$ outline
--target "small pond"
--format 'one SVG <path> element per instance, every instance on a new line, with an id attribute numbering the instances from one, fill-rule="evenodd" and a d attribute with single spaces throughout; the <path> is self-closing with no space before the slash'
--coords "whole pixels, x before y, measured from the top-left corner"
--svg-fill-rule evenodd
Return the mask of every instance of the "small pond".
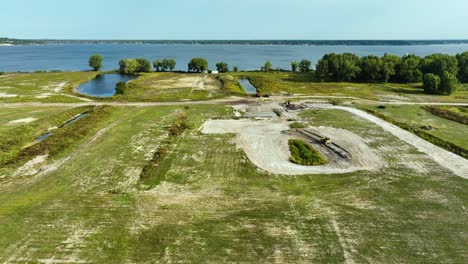
<path id="1" fill-rule="evenodd" d="M 92 80 L 83 84 L 78 87 L 78 92 L 82 94 L 97 97 L 110 97 L 114 95 L 116 91 L 115 92 L 115 87 L 117 83 L 122 82 L 127 82 L 131 80 L 135 79 L 139 76 L 134 75 L 116 74 L 101 74 Z"/>
<path id="2" fill-rule="evenodd" d="M 257 89 L 252 85 L 248 79 L 239 79 L 239 82 L 242 86 L 248 95 L 249 94 L 255 94 L 257 93 Z"/>

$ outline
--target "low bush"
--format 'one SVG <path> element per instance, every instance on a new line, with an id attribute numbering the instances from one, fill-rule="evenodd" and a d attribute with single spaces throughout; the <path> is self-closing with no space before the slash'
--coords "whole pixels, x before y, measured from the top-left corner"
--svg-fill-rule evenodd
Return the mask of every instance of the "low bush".
<path id="1" fill-rule="evenodd" d="M 291 129 L 299 129 L 304 128 L 307 126 L 303 123 L 299 122 L 293 122 L 295 123 L 291 123 L 290 126 Z"/>
<path id="2" fill-rule="evenodd" d="M 468 115 L 462 112 L 458 112 L 451 110 L 448 108 L 433 106 L 424 106 L 426 107 L 421 107 L 425 110 L 436 116 L 450 120 L 463 124 L 468 125 Z"/>
<path id="3" fill-rule="evenodd" d="M 170 128 L 169 130 L 169 134 L 172 136 L 177 136 L 181 134 L 187 129 L 189 128 L 188 121 L 188 117 L 187 113 L 184 112 L 179 115 L 177 119 L 174 123 Z"/>
<path id="4" fill-rule="evenodd" d="M 321 156 L 319 152 L 315 150 L 312 146 L 300 140 L 295 139 L 291 139 L 289 142 L 289 146 L 291 154 L 290 161 L 297 164 L 301 165 L 312 166 L 323 165 L 329 163 L 326 159 Z"/>
<path id="5" fill-rule="evenodd" d="M 115 91 L 116 89 L 116 94 L 125 94 L 127 87 L 127 83 L 125 82 L 119 82 L 116 84 Z"/>

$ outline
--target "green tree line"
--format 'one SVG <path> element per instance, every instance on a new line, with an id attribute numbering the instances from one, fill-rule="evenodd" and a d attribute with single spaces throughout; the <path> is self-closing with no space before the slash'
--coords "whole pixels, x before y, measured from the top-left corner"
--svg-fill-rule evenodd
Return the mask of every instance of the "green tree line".
<path id="1" fill-rule="evenodd" d="M 316 66 L 316 76 L 322 81 L 383 83 L 387 82 L 404 83 L 418 83 L 423 82 L 425 92 L 431 94 L 450 94 L 454 92 L 458 82 L 468 82 L 468 51 L 454 56 L 443 54 L 433 54 L 425 57 L 421 57 L 414 55 L 406 55 L 401 57 L 386 54 L 381 57 L 372 55 L 360 57 L 350 53 L 346 53 L 340 54 L 332 53 L 324 55 L 318 62 Z"/>

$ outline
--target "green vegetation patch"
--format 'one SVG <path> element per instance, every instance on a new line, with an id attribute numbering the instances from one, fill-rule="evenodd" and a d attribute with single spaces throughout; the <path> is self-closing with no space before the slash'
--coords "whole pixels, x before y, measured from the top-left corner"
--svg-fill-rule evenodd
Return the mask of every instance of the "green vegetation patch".
<path id="1" fill-rule="evenodd" d="M 31 123 L 13 127 L 9 129 L 2 129 L 2 133 L 0 135 L 0 165 L 9 163 L 18 157 L 23 150 L 24 146 L 30 143 L 33 143 L 36 138 L 45 133 L 51 128 L 60 126 L 77 115 L 82 113 L 91 111 L 95 106 L 84 106 L 70 109 L 41 118 Z"/>
<path id="2" fill-rule="evenodd" d="M 291 155 L 290 161 L 297 164 L 308 166 L 315 166 L 327 164 L 329 162 L 321 156 L 319 152 L 315 150 L 312 146 L 300 140 L 294 139 L 289 140 L 289 144 Z"/>
<path id="3" fill-rule="evenodd" d="M 240 94 L 245 94 L 245 90 L 243 88 L 239 83 L 237 78 L 230 75 L 220 75 L 219 77 L 218 75 L 218 80 L 221 82 L 223 90 L 228 92 Z"/>
<path id="4" fill-rule="evenodd" d="M 307 125 L 301 122 L 294 122 L 290 124 L 290 128 L 293 129 L 299 129 L 307 127 L 305 126 Z"/>
<path id="5" fill-rule="evenodd" d="M 87 107 L 87 110 L 88 115 L 70 125 L 54 130 L 52 135 L 42 141 L 33 144 L 22 149 L 17 152 L 4 157 L 3 164 L 13 165 L 21 162 L 25 162 L 28 160 L 37 156 L 47 154 L 52 157 L 71 147 L 76 143 L 87 136 L 90 131 L 102 120 L 109 115 L 109 106 L 92 107 Z M 1 148 L 8 152 L 8 145 L 6 145 Z"/>

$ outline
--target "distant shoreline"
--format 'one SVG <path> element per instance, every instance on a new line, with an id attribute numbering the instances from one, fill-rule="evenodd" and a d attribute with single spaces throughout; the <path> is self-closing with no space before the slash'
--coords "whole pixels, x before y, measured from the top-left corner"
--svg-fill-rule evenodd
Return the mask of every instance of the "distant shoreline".
<path id="1" fill-rule="evenodd" d="M 403 46 L 426 45 L 439 45 L 462 44 L 468 44 L 468 40 L 70 40 L 50 39 L 36 40 L 32 39 L 24 40 L 20 39 L 0 38 L 0 46 L 23 45 L 36 45 L 59 44 L 176 44 L 199 45 L 300 45 L 323 46 Z"/>

